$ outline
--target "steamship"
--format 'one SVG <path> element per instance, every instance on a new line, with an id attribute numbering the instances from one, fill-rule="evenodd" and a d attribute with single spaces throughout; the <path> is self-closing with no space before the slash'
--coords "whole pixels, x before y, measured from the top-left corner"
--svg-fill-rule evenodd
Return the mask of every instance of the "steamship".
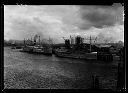
<path id="1" fill-rule="evenodd" d="M 34 41 L 32 41 L 32 39 L 27 41 L 30 41 L 29 44 L 27 44 L 25 38 L 24 41 L 24 48 L 23 46 L 22 50 L 19 51 L 24 52 L 35 54 L 41 54 L 48 55 L 52 55 L 52 49 L 50 45 L 48 43 L 47 46 L 44 46 L 40 44 L 40 36 L 36 35 L 34 37 Z M 38 44 L 37 44 L 36 40 L 37 42 L 37 38 L 39 38 L 39 40 Z"/>

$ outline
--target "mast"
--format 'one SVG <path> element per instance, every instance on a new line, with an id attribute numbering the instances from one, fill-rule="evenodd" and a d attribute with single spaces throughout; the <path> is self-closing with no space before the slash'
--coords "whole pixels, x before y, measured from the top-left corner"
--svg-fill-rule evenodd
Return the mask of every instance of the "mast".
<path id="1" fill-rule="evenodd" d="M 70 34 L 70 42 L 72 46 L 72 38 Z"/>
<path id="2" fill-rule="evenodd" d="M 32 36 L 31 38 L 31 46 L 32 44 Z"/>
<path id="3" fill-rule="evenodd" d="M 40 44 L 40 35 L 39 37 L 39 46 Z"/>
<path id="4" fill-rule="evenodd" d="M 28 45 L 30 45 L 30 39 L 28 37 Z"/>
<path id="5" fill-rule="evenodd" d="M 25 44 L 25 37 L 24 39 L 24 46 Z"/>
<path id="6" fill-rule="evenodd" d="M 50 43 L 50 36 L 49 38 L 49 45 Z"/>
<path id="7" fill-rule="evenodd" d="M 91 51 L 91 34 L 90 36 L 90 53 Z"/>

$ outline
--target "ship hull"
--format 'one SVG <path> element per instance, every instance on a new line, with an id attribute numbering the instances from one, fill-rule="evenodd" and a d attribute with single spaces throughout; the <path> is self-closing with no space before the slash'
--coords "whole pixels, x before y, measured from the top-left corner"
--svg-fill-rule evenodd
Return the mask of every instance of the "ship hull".
<path id="1" fill-rule="evenodd" d="M 101 53 L 97 53 L 95 52 L 82 54 L 76 53 L 72 54 L 74 53 L 68 54 L 59 52 L 55 52 L 55 55 L 59 57 L 68 58 L 79 59 L 90 60 L 103 61 L 109 62 L 113 61 L 113 56 L 111 54 Z"/>
<path id="2" fill-rule="evenodd" d="M 52 53 L 39 52 L 35 52 L 31 51 L 20 50 L 20 52 L 25 52 L 33 54 L 39 54 L 48 55 L 52 55 Z"/>
<path id="3" fill-rule="evenodd" d="M 48 55 L 52 55 L 52 53 L 48 53 L 42 52 L 31 52 L 34 54 L 39 54 Z"/>
<path id="4" fill-rule="evenodd" d="M 25 52 L 33 54 L 39 54 L 48 55 L 52 55 L 52 52 L 50 51 L 45 50 L 44 52 L 44 50 L 40 48 L 29 47 L 25 47 L 21 50 L 19 51 L 21 52 Z"/>
<path id="5" fill-rule="evenodd" d="M 97 60 L 97 54 L 90 53 L 80 54 L 67 54 L 63 53 L 55 52 L 55 55 L 59 57 L 68 58 L 78 59 L 91 60 Z"/>

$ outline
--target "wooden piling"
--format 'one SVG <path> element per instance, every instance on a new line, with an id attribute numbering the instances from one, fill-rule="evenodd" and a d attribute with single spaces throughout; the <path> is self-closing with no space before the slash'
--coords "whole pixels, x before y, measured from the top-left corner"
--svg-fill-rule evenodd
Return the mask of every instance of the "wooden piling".
<path id="1" fill-rule="evenodd" d="M 95 75 L 92 76 L 93 81 L 92 86 L 93 89 L 99 89 L 99 77 Z"/>
<path id="2" fill-rule="evenodd" d="M 120 75 L 121 75 L 120 69 L 121 63 L 118 63 L 118 70 L 117 83 L 117 90 L 120 89 L 121 89 L 121 84 L 120 86 L 121 83 L 121 79 L 120 81 L 121 77 Z"/>

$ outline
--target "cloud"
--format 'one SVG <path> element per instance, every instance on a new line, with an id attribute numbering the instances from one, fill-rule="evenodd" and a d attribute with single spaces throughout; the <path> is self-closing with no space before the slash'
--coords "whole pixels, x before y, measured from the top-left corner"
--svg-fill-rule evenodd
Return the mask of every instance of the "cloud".
<path id="1" fill-rule="evenodd" d="M 123 38 L 122 33 L 124 32 L 121 32 L 123 25 L 124 25 L 122 21 L 122 7 L 117 5 L 113 7 L 109 6 L 88 6 L 68 5 L 51 5 L 31 6 L 26 6 L 22 5 L 22 6 L 13 5 L 9 6 L 8 5 L 4 6 L 4 38 L 7 39 L 17 39 L 22 40 L 25 38 L 30 38 L 36 34 L 38 34 L 40 35 L 42 39 L 47 39 L 50 37 L 54 39 L 55 43 L 60 43 L 65 41 L 62 38 L 63 36 L 69 38 L 70 35 L 74 35 L 78 34 L 84 36 L 84 34 L 89 35 L 100 35 L 98 34 L 102 33 L 105 38 L 108 34 L 103 34 L 104 33 L 109 33 L 109 35 L 109 36 L 114 37 L 115 40 L 117 40 L 116 36 L 119 37 L 120 34 Z M 112 34 L 115 33 L 118 35 L 115 36 Z M 110 29 L 108 32 L 107 29 Z M 121 29 L 119 28 L 120 26 L 121 28 Z"/>
<path id="2" fill-rule="evenodd" d="M 92 25 L 98 28 L 100 28 L 104 26 L 105 25 L 109 26 L 113 26 L 115 23 L 114 16 L 110 14 L 106 13 L 103 13 L 103 14 L 99 12 L 95 11 L 96 12 L 89 13 L 85 16 L 82 17 L 84 18 L 84 17 L 88 20 L 91 21 Z"/>
<path id="3" fill-rule="evenodd" d="M 88 22 L 91 28 L 91 26 L 93 26 L 97 28 L 103 28 L 105 26 L 113 26 L 118 23 L 119 24 L 123 24 L 123 15 L 122 17 L 123 13 L 123 7 L 119 5 L 115 5 L 113 6 L 80 6 L 81 17 L 85 23 L 88 21 Z M 85 24 L 84 24 L 79 27 L 82 29 L 87 29 L 85 28 L 86 24 Z"/>
<path id="4" fill-rule="evenodd" d="M 116 24 L 116 25 L 109 27 L 105 27 L 101 29 L 96 29 L 100 31 L 97 31 L 100 33 L 97 34 L 98 40 L 98 42 L 105 42 L 106 39 L 108 42 L 116 42 L 120 40 L 124 41 L 124 35 L 123 30 L 124 32 L 124 27 L 125 26 L 121 25 Z"/>

